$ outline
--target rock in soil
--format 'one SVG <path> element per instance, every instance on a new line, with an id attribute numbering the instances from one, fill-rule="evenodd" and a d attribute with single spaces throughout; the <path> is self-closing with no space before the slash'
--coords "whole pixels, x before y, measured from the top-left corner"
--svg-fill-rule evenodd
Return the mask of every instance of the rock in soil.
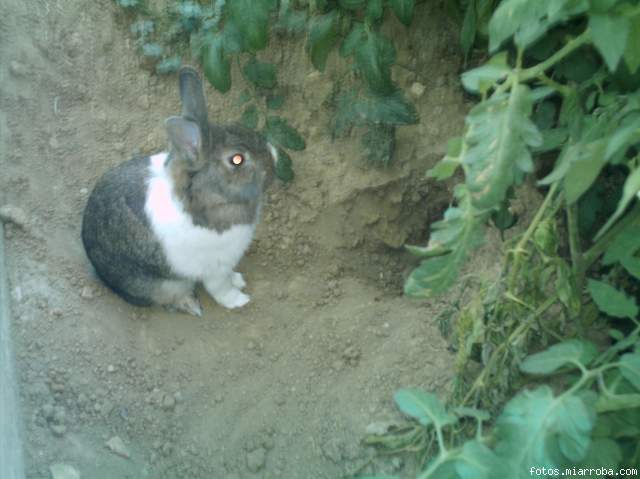
<path id="1" fill-rule="evenodd" d="M 258 471 L 264 466 L 266 459 L 266 450 L 261 447 L 252 451 L 247 454 L 247 466 L 250 471 L 254 473 Z"/>
<path id="2" fill-rule="evenodd" d="M 130 454 L 126 446 L 121 438 L 117 436 L 114 436 L 105 443 L 105 447 L 115 454 L 127 459 L 130 459 Z"/>
<path id="3" fill-rule="evenodd" d="M 80 479 L 80 473 L 72 466 L 65 464 L 53 464 L 49 469 L 51 475 L 51 479 Z"/>
<path id="4" fill-rule="evenodd" d="M 28 224 L 29 220 L 27 214 L 21 208 L 14 205 L 5 205 L 0 208 L 0 221 L 8 223 L 12 223 L 19 227 L 24 229 Z"/>

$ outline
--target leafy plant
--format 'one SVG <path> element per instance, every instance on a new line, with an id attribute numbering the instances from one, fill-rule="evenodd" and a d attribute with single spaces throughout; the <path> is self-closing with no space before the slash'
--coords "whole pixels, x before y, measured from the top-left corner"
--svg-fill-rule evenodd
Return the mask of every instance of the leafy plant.
<path id="1" fill-rule="evenodd" d="M 189 53 L 201 62 L 206 78 L 221 93 L 229 92 L 233 81 L 233 65 L 237 64 L 246 88 L 238 102 L 245 106 L 240 121 L 251 128 L 260 128 L 280 150 L 279 177 L 288 180 L 294 178 L 287 149 L 296 151 L 304 148 L 304 140 L 286 120 L 277 114 L 284 104 L 284 90 L 278 86 L 276 65 L 258 60 L 258 53 L 266 48 L 273 33 L 287 35 L 306 34 L 306 47 L 312 65 L 321 72 L 325 70 L 331 52 L 339 47 L 340 56 L 350 64 L 357 81 L 336 84 L 336 118 L 332 125 L 333 136 L 340 136 L 354 128 L 361 128 L 364 157 L 374 165 L 387 166 L 392 162 L 395 146 L 395 131 L 397 126 L 416 123 L 418 118 L 415 108 L 404 97 L 390 75 L 395 59 L 395 49 L 392 41 L 381 32 L 385 9 L 389 9 L 405 25 L 411 25 L 415 6 L 415 0 L 341 0 L 337 1 L 251 0 L 217 0 L 210 2 L 178 1 L 162 13 L 152 13 L 141 1 L 115 0 L 127 12 L 137 12 L 137 18 L 131 29 L 146 60 L 153 62 L 158 73 L 169 73 L 179 68 L 181 58 Z M 355 103 L 348 101 L 358 97 Z"/>
<path id="2" fill-rule="evenodd" d="M 486 44 L 491 56 L 486 62 L 462 74 L 462 86 L 480 99 L 467 115 L 463 135 L 449 141 L 446 155 L 427 175 L 444 181 L 461 169 L 465 180 L 454 188 L 454 203 L 432 227 L 428 245 L 406 247 L 423 260 L 404 284 L 407 295 L 428 299 L 454 286 L 470 252 L 482 244 L 490 221 L 503 232 L 518 220 L 510 205 L 527 179 L 536 181 L 547 196 L 522 232 L 506 239 L 502 272 L 496 283 L 480 285 L 478 293 L 458 312 L 453 330 L 457 353 L 457 373 L 448 408 L 431 394 L 402 390 L 395 395 L 399 409 L 418 421 L 381 437 L 368 437 L 369 442 L 395 451 L 420 450 L 421 478 L 531 477 L 530 468 L 546 468 L 548 476 L 567 467 L 606 466 L 607 470 L 640 464 L 640 361 L 640 328 L 637 297 L 640 291 L 640 69 L 640 3 L 634 0 L 541 0 L 534 2 L 523 0 L 469 0 L 462 3 L 462 46 L 466 57 L 472 58 L 473 46 Z M 609 331 L 613 344 L 602 351 L 591 341 L 577 338 L 611 318 L 627 323 Z M 523 374 L 534 375 L 537 387 L 524 389 L 506 403 L 508 396 L 528 383 Z M 551 343 L 558 343 L 535 355 L 529 352 Z M 492 429 L 482 429 L 495 416 Z M 555 386 L 538 385 L 545 378 Z M 475 280 L 471 274 L 463 282 Z"/>

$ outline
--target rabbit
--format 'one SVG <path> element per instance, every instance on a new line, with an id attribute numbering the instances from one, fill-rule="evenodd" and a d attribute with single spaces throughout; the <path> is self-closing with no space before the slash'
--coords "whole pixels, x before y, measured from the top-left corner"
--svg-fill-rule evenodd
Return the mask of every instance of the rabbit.
<path id="1" fill-rule="evenodd" d="M 192 67 L 183 67 L 179 72 L 179 89 L 182 106 L 182 116 L 172 116 L 165 121 L 170 151 L 146 157 L 136 157 L 106 172 L 97 182 L 88 199 L 83 216 L 81 237 L 86 254 L 102 281 L 127 302 L 140 306 L 161 305 L 173 310 L 197 316 L 202 316 L 202 309 L 194 290 L 199 281 L 218 304 L 230 309 L 243 307 L 251 298 L 242 291 L 246 284 L 242 275 L 233 270 L 251 243 L 260 214 L 263 193 L 272 182 L 278 158 L 277 150 L 259 134 L 239 125 L 221 125 L 209 123 L 202 83 L 197 72 Z"/>

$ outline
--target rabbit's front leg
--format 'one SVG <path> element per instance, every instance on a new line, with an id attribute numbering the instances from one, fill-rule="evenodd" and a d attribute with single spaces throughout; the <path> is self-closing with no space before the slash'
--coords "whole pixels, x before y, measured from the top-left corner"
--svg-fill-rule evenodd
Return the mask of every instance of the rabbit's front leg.
<path id="1" fill-rule="evenodd" d="M 239 289 L 243 289 L 246 285 L 246 281 L 244 279 L 242 274 L 234 271 L 232 271 L 231 274 L 231 284 L 235 287 Z"/>
<path id="2" fill-rule="evenodd" d="M 241 274 L 232 271 L 227 274 L 222 275 L 218 274 L 212 276 L 204 279 L 203 283 L 205 288 L 212 297 L 221 305 L 229 309 L 239 308 L 245 305 L 250 301 L 250 297 L 241 291 L 239 288 L 244 287 L 245 283 Z"/>

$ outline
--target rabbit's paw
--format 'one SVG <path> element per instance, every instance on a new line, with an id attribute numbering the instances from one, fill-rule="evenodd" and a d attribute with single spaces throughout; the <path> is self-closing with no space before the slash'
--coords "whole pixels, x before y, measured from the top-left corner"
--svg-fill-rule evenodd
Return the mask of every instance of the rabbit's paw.
<path id="1" fill-rule="evenodd" d="M 233 287 L 222 293 L 215 294 L 213 297 L 218 303 L 226 308 L 231 309 L 239 308 L 245 305 L 250 301 L 250 297 L 235 287 Z"/>
<path id="2" fill-rule="evenodd" d="M 199 317 L 203 316 L 202 315 L 202 308 L 199 301 L 196 296 L 192 295 L 188 295 L 172 304 L 167 306 L 167 309 Z"/>
<path id="3" fill-rule="evenodd" d="M 237 272 L 232 272 L 231 275 L 231 284 L 236 288 L 241 289 L 245 287 L 246 283 L 244 279 L 242 274 Z"/>

